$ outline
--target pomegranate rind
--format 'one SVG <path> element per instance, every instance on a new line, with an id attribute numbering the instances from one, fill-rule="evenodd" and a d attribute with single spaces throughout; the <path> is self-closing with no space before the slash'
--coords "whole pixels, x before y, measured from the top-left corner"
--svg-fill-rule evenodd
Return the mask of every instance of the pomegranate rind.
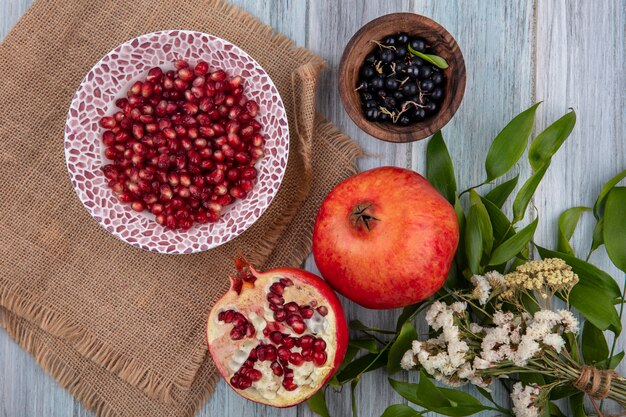
<path id="1" fill-rule="evenodd" d="M 414 171 L 395 167 L 382 167 L 366 171 L 344 180 L 331 191 L 323 202 L 317 215 L 313 236 L 313 253 L 318 269 L 326 281 L 340 294 L 364 307 L 372 309 L 386 309 L 402 307 L 422 301 L 437 292 L 445 281 L 455 254 L 459 239 L 458 219 L 452 205 L 424 178 Z M 365 209 L 370 215 L 366 222 L 355 223 L 355 213 Z"/>
<path id="2" fill-rule="evenodd" d="M 348 328 L 345 313 L 337 296 L 331 287 L 319 277 L 307 271 L 295 268 L 283 268 L 262 272 L 258 271 L 239 258 L 236 262 L 241 276 L 232 278 L 233 285 L 216 303 L 210 312 L 207 322 L 207 342 L 208 348 L 218 371 L 233 390 L 243 397 L 255 402 L 281 408 L 294 406 L 305 401 L 322 388 L 332 377 L 345 357 L 348 344 Z M 313 386 L 299 386 L 295 391 L 285 392 L 270 401 L 254 389 L 239 389 L 232 386 L 230 380 L 235 371 L 229 364 L 230 357 L 237 351 L 238 344 L 230 339 L 229 334 L 232 327 L 218 320 L 219 313 L 230 308 L 255 303 L 255 307 L 248 312 L 253 311 L 258 315 L 262 314 L 263 306 L 267 303 L 265 299 L 266 289 L 279 278 L 288 278 L 294 282 L 294 286 L 285 290 L 285 301 L 290 301 L 288 294 L 291 288 L 297 289 L 298 293 L 303 293 L 302 299 L 315 299 L 329 310 L 325 317 L 328 323 L 325 333 L 330 339 L 326 338 L 326 350 L 329 360 L 317 369 L 318 378 Z M 245 281 L 242 283 L 240 277 L 246 274 L 254 276 L 254 284 Z M 290 333 L 289 328 L 282 332 Z M 253 343 L 259 343 L 258 339 Z"/>

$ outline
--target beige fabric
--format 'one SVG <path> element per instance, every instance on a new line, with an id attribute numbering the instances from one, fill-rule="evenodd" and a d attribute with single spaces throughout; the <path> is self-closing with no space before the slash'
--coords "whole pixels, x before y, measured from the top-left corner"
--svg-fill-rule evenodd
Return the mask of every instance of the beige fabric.
<path id="1" fill-rule="evenodd" d="M 14 339 L 33 354 L 40 365 L 89 407 L 106 416 L 184 416 L 194 414 L 211 393 L 215 375 L 204 342 L 205 319 L 212 304 L 226 288 L 234 254 L 240 250 L 255 264 L 264 267 L 300 264 L 309 252 L 312 224 L 321 200 L 337 182 L 355 172 L 354 160 L 361 152 L 355 144 L 315 114 L 315 87 L 322 61 L 307 50 L 294 48 L 291 42 L 247 14 L 219 0 L 38 0 L 0 46 L 0 202 L 0 300 L 2 324 Z M 227 245 L 201 254 L 180 256 L 158 255 L 138 250 L 108 235 L 86 212 L 71 188 L 63 157 L 63 131 L 67 107 L 84 74 L 106 53 L 125 40 L 147 32 L 173 28 L 197 30 L 220 36 L 241 46 L 267 70 L 281 93 L 289 118 L 291 143 L 288 169 L 281 190 L 266 213 L 251 229 Z"/>

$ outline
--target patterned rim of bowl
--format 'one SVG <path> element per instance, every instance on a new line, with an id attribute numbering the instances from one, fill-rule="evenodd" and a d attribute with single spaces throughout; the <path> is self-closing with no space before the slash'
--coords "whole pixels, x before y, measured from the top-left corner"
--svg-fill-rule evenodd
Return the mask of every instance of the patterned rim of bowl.
<path id="1" fill-rule="evenodd" d="M 286 170 L 289 147 L 289 135 L 287 117 L 279 92 L 269 76 L 258 63 L 239 47 L 223 39 L 204 33 L 180 30 L 170 30 L 146 34 L 125 42 L 110 52 L 89 71 L 75 94 L 68 112 L 64 143 L 67 168 L 76 194 L 95 220 L 115 237 L 139 248 L 160 253 L 179 254 L 200 252 L 222 245 L 244 232 L 264 213 L 277 193 Z M 259 103 L 260 110 L 257 119 L 264 127 L 262 133 L 266 136 L 265 157 L 257 163 L 258 177 L 254 188 L 245 199 L 239 200 L 227 207 L 218 222 L 209 224 L 196 224 L 188 231 L 168 230 L 156 223 L 153 215 L 145 211 L 141 213 L 133 211 L 128 204 L 121 203 L 106 184 L 106 179 L 100 169 L 105 160 L 101 143 L 102 128 L 97 123 L 102 116 L 113 114 L 115 99 L 124 96 L 133 81 L 144 76 L 151 67 L 160 66 L 165 69 L 173 68 L 173 62 L 181 57 L 193 63 L 200 59 L 208 62 L 210 67 L 223 69 L 230 75 L 242 75 L 246 81 L 246 95 Z"/>

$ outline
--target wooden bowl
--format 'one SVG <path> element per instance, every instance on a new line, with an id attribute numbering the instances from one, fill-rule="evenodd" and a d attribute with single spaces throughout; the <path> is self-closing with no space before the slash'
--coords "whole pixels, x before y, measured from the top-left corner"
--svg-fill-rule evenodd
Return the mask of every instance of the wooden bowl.
<path id="1" fill-rule="evenodd" d="M 457 110 L 463 98 L 466 82 L 466 71 L 463 55 L 455 40 L 446 29 L 431 19 L 414 13 L 393 13 L 375 19 L 365 25 L 350 39 L 341 58 L 339 72 L 339 90 L 341 99 L 347 113 L 357 126 L 367 133 L 379 139 L 391 142 L 410 142 L 420 140 L 430 136 L 439 130 L 449 122 Z M 443 101 L 441 102 L 439 112 L 423 121 L 404 126 L 388 123 L 372 122 L 367 120 L 362 112 L 360 96 L 356 89 L 360 69 L 367 55 L 379 47 L 373 41 L 381 41 L 384 37 L 401 32 L 424 38 L 435 54 L 447 59 L 449 67 L 442 72 L 446 78 Z"/>

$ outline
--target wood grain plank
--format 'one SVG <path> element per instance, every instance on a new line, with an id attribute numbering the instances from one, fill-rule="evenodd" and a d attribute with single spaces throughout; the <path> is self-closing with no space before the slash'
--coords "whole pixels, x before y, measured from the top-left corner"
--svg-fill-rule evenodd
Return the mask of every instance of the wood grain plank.
<path id="1" fill-rule="evenodd" d="M 537 6 L 537 62 L 536 77 L 537 99 L 545 101 L 538 114 L 537 128 L 542 130 L 572 107 L 577 113 L 577 124 L 569 139 L 555 156 L 534 200 L 540 219 L 540 224 L 535 237 L 537 242 L 544 245 L 554 245 L 556 241 L 558 216 L 566 209 L 575 206 L 593 206 L 598 193 L 605 182 L 626 167 L 626 119 L 623 112 L 626 107 L 626 41 L 625 37 L 626 17 L 626 1 L 599 2 L 588 0 L 574 2 L 539 0 Z M 571 243 L 578 256 L 584 258 L 589 250 L 594 222 L 590 214 L 585 214 Z M 609 260 L 603 247 L 591 256 L 591 262 L 607 272 L 623 285 L 626 277 Z M 618 341 L 616 353 L 626 349 L 626 340 L 622 335 Z M 617 412 L 620 408 L 607 402 L 604 412 Z M 626 364 L 622 363 L 617 371 L 623 374 L 626 370 Z M 563 408 L 566 415 L 572 414 L 569 409 Z"/>
<path id="2" fill-rule="evenodd" d="M 339 99 L 337 79 L 339 62 L 345 46 L 354 33 L 363 25 L 376 17 L 393 12 L 411 10 L 412 1 L 397 0 L 382 2 L 353 2 L 349 1 L 335 2 L 310 2 L 309 25 L 309 38 L 306 46 L 327 61 L 327 67 L 320 77 L 317 109 L 333 122 L 345 133 L 360 144 L 364 150 L 372 156 L 361 160 L 359 165 L 362 170 L 385 165 L 409 167 L 412 144 L 394 144 L 375 139 L 360 130 L 346 114 Z M 399 398 L 387 383 L 385 374 L 377 372 L 364 377 L 354 393 L 358 399 L 359 416 L 379 416 L 386 406 L 394 402 Z M 373 326 L 384 328 L 394 328 L 398 311 L 384 311 L 366 310 L 341 296 L 342 302 L 349 320 L 357 318 Z M 329 389 L 326 396 L 329 409 L 334 417 L 351 415 L 350 390 L 346 385 L 340 395 Z M 310 255 L 305 267 L 315 273 L 319 273 Z M 302 407 L 298 415 L 308 417 L 315 415 L 306 407 Z"/>

